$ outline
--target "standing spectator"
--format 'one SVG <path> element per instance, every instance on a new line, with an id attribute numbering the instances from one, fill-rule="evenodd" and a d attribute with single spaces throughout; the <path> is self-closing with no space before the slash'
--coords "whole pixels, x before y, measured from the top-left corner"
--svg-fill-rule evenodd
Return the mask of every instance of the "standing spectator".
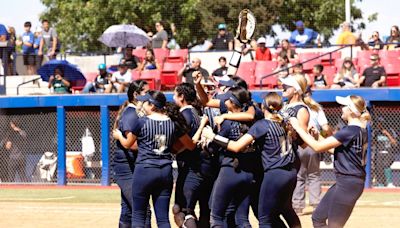
<path id="1" fill-rule="evenodd" d="M 11 75 L 16 75 L 16 66 L 15 62 L 16 58 L 16 46 L 17 38 L 15 28 L 11 26 L 9 26 L 8 29 L 8 55 L 7 53 L 8 59 L 8 74 Z"/>
<path id="2" fill-rule="evenodd" d="M 8 47 L 0 47 L 0 58 L 2 61 L 3 69 L 5 70 L 5 74 L 7 73 L 8 65 L 5 63 L 7 62 L 5 58 L 8 60 Z M 0 23 L 0 42 L 6 42 L 8 39 L 8 34 L 7 29 L 4 25 Z"/>
<path id="3" fill-rule="evenodd" d="M 192 73 L 196 71 L 200 71 L 205 80 L 208 80 L 209 74 L 207 70 L 201 67 L 201 60 L 198 58 L 193 58 L 191 64 L 187 64 L 178 72 L 178 76 L 183 77 L 184 77 L 186 82 L 192 84 L 194 84 L 194 79 L 193 81 Z"/>
<path id="4" fill-rule="evenodd" d="M 118 71 L 114 73 L 113 74 L 111 78 L 111 84 L 107 85 L 106 88 L 106 93 L 110 93 L 111 91 L 115 89 L 118 93 L 123 93 L 128 88 L 130 83 L 132 80 L 131 74 L 128 66 L 126 63 L 125 59 L 121 59 L 120 63 L 118 67 Z"/>
<path id="5" fill-rule="evenodd" d="M 297 58 L 297 54 L 295 50 L 291 48 L 291 46 L 288 39 L 283 39 L 281 42 L 281 49 L 278 53 L 279 56 L 286 56 L 290 59 L 295 59 Z"/>
<path id="6" fill-rule="evenodd" d="M 157 21 L 155 25 L 157 33 L 156 34 L 152 36 L 152 47 L 153 49 L 157 48 L 161 48 L 166 49 L 167 47 L 168 39 L 168 35 L 166 31 L 164 29 L 164 23 L 160 21 Z"/>
<path id="7" fill-rule="evenodd" d="M 167 48 L 171 50 L 174 49 L 180 49 L 180 46 L 177 41 L 177 34 L 176 27 L 175 23 L 170 23 L 170 28 L 171 32 L 169 41 L 167 45 Z"/>
<path id="8" fill-rule="evenodd" d="M 380 66 L 379 57 L 379 55 L 375 54 L 374 54 L 370 56 L 371 65 L 372 66 L 365 69 L 360 79 L 359 84 L 363 87 L 370 87 L 375 88 L 379 87 L 384 86 L 386 79 L 386 73 L 384 67 Z"/>
<path id="9" fill-rule="evenodd" d="M 327 81 L 325 75 L 322 74 L 323 70 L 324 67 L 320 64 L 316 64 L 313 68 L 314 79 L 313 86 L 313 87 L 319 89 L 323 89 L 328 87 Z"/>
<path id="10" fill-rule="evenodd" d="M 25 32 L 22 35 L 22 41 L 17 41 L 17 45 L 22 45 L 23 60 L 24 64 L 26 67 L 28 75 L 33 75 L 35 72 L 35 65 L 34 46 L 33 48 L 34 42 L 34 35 L 31 31 L 31 22 L 25 22 L 24 24 L 24 28 Z"/>
<path id="11" fill-rule="evenodd" d="M 400 47 L 400 36 L 399 27 L 395 25 L 391 27 L 390 36 L 387 38 L 385 43 L 387 43 L 385 47 L 386 50 L 395 50 L 395 49 Z"/>
<path id="12" fill-rule="evenodd" d="M 36 70 L 40 68 L 42 64 L 43 59 L 43 55 L 38 55 L 39 51 L 40 43 L 42 39 L 42 29 L 39 27 L 37 27 L 34 34 L 34 42 L 33 46 L 35 55 L 35 61 L 36 67 L 35 65 Z"/>
<path id="13" fill-rule="evenodd" d="M 218 50 L 223 51 L 221 50 L 228 51 L 232 51 L 234 46 L 233 43 L 234 39 L 233 35 L 227 32 L 226 29 L 226 24 L 222 24 L 224 23 L 218 25 L 218 32 L 217 36 L 212 39 L 212 43 L 210 44 L 208 48 L 209 50 L 213 48 L 214 50 Z"/>
<path id="14" fill-rule="evenodd" d="M 355 68 L 351 58 L 347 57 L 346 56 L 343 63 L 341 68 L 334 78 L 333 82 L 334 84 L 330 87 L 333 88 L 352 88 L 359 87 L 358 80 L 359 82 L 359 75 L 356 69 Z"/>
<path id="15" fill-rule="evenodd" d="M 368 42 L 368 46 L 369 45 L 371 49 L 378 50 L 379 50 L 383 49 L 384 45 L 384 44 L 380 38 L 379 33 L 378 31 L 374 31 Z"/>
<path id="16" fill-rule="evenodd" d="M 272 59 L 270 50 L 266 46 L 266 40 L 264 37 L 260 37 L 257 41 L 256 55 L 255 59 L 258 60 L 271 61 Z"/>
<path id="17" fill-rule="evenodd" d="M 55 59 L 58 52 L 59 52 L 59 48 L 60 46 L 57 33 L 55 29 L 50 27 L 49 21 L 45 19 L 45 20 L 42 21 L 42 39 L 40 43 L 39 52 L 38 50 L 38 55 L 42 55 L 46 50 L 47 56 L 51 59 Z"/>
<path id="18" fill-rule="evenodd" d="M 129 45 L 124 49 L 124 57 L 119 61 L 124 61 L 126 66 L 131 70 L 133 70 L 137 68 L 138 66 L 138 62 L 139 62 L 138 58 L 134 55 L 132 54 L 133 50 L 133 47 Z"/>
<path id="19" fill-rule="evenodd" d="M 0 23 L 0 42 L 4 42 L 8 40 L 8 34 L 7 29 L 4 25 Z"/>
<path id="20" fill-rule="evenodd" d="M 222 56 L 219 59 L 220 68 L 216 69 L 212 74 L 213 77 L 221 77 L 225 75 L 227 75 L 228 67 L 226 65 L 227 61 L 226 63 L 226 58 Z"/>
<path id="21" fill-rule="evenodd" d="M 147 49 L 146 52 L 145 57 L 142 62 L 139 66 L 138 69 L 139 71 L 148 70 L 153 70 L 160 69 L 160 67 L 158 63 L 156 58 L 155 57 L 153 49 Z"/>
<path id="22" fill-rule="evenodd" d="M 95 82 L 87 82 L 82 92 L 85 93 L 93 92 L 94 93 L 98 92 L 99 93 L 104 93 L 106 88 L 106 86 L 110 84 L 111 75 L 107 72 L 105 64 L 99 64 L 98 68 L 99 72 L 94 81 Z"/>
<path id="23" fill-rule="evenodd" d="M 20 180 L 23 182 L 28 182 L 27 177 L 25 171 L 25 152 L 27 140 L 27 135 L 25 131 L 20 127 L 18 122 L 16 119 L 12 119 L 9 124 L 9 129 L 8 136 L 5 142 L 5 148 L 8 152 L 9 156 L 9 161 L 8 165 L 9 175 L 10 181 L 16 181 L 15 176 L 19 175 Z"/>
<path id="24" fill-rule="evenodd" d="M 53 92 L 57 94 L 62 94 L 69 93 L 70 91 L 70 82 L 65 79 L 64 78 L 64 73 L 62 69 L 57 67 L 54 71 L 54 75 L 50 76 L 48 84 L 48 88 L 53 88 Z"/>
<path id="25" fill-rule="evenodd" d="M 304 23 L 302 21 L 298 21 L 294 24 L 296 25 L 296 30 L 293 31 L 289 39 L 289 42 L 297 47 L 307 47 L 314 44 L 315 39 L 319 47 L 320 43 L 321 45 L 319 34 L 311 29 L 307 28 L 304 27 Z"/>
<path id="26" fill-rule="evenodd" d="M 337 44 L 342 45 L 353 45 L 356 43 L 356 39 L 357 39 L 355 35 L 351 32 L 351 26 L 349 22 L 343 22 L 341 26 L 342 30 L 342 32 L 339 36 L 337 40 Z"/>

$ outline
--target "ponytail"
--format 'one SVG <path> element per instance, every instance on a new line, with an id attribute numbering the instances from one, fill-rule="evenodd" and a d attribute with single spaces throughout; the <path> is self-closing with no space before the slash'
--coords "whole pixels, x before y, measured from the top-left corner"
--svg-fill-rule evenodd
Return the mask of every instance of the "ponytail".
<path id="1" fill-rule="evenodd" d="M 190 127 L 188 126 L 186 121 L 180 110 L 179 106 L 174 103 L 168 101 L 163 109 L 164 113 L 175 123 L 176 127 L 180 128 L 182 131 L 186 133 L 190 131 Z"/>
<path id="2" fill-rule="evenodd" d="M 113 130 L 118 129 L 119 125 L 119 121 L 123 112 L 124 109 L 128 106 L 129 102 L 127 99 L 120 107 L 118 111 L 118 113 L 113 126 Z"/>
<path id="3" fill-rule="evenodd" d="M 263 108 L 269 112 L 272 116 L 270 119 L 274 121 L 282 123 L 283 122 L 283 118 L 279 113 L 282 107 L 283 106 L 281 97 L 275 92 L 271 92 L 267 94 L 263 100 Z"/>
<path id="4" fill-rule="evenodd" d="M 320 104 L 315 101 L 315 100 L 310 97 L 312 96 L 303 96 L 303 102 L 312 110 L 317 112 L 322 109 Z"/>

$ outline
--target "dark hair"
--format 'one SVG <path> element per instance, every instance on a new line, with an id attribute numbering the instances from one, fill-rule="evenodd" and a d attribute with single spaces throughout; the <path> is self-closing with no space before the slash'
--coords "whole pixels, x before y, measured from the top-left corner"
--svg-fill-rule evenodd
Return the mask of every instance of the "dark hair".
<path id="1" fill-rule="evenodd" d="M 238 86 L 240 87 L 235 87 L 230 89 L 229 91 L 243 106 L 244 107 L 250 105 L 251 105 L 251 93 L 245 88 Z M 241 108 L 243 107 L 239 107 L 235 104 L 234 104 L 236 107 Z"/>
<path id="2" fill-rule="evenodd" d="M 29 21 L 24 23 L 24 27 L 32 27 L 31 21 L 30 23 Z"/>
<path id="3" fill-rule="evenodd" d="M 166 24 L 164 21 L 160 20 L 155 23 L 159 23 L 161 26 L 165 28 L 165 24 Z"/>
<path id="4" fill-rule="evenodd" d="M 218 61 L 221 62 L 219 61 L 224 60 L 226 63 L 226 58 L 223 56 L 221 56 Z"/>
<path id="5" fill-rule="evenodd" d="M 154 64 L 155 64 L 155 57 L 154 50 L 150 48 L 146 50 L 146 54 L 148 52 L 150 52 L 152 55 L 151 59 L 147 59 L 147 56 L 145 56 L 145 60 L 150 62 Z"/>
<path id="6" fill-rule="evenodd" d="M 321 74 L 324 68 L 323 65 L 319 64 L 315 64 L 317 65 L 314 65 L 315 70 L 316 68 Z"/>
<path id="7" fill-rule="evenodd" d="M 197 94 L 194 85 L 189 83 L 181 83 L 175 89 L 178 95 L 183 95 L 184 100 L 190 105 L 192 105 L 197 111 L 200 116 L 202 115 L 202 105 L 197 97 Z"/>
<path id="8" fill-rule="evenodd" d="M 42 22 L 43 23 L 47 22 L 48 23 L 50 22 L 46 19 L 43 19 Z"/>
<path id="9" fill-rule="evenodd" d="M 54 74 L 58 69 L 59 71 L 62 77 L 63 75 L 64 77 L 64 70 L 60 67 L 56 67 L 54 70 Z"/>
<path id="10" fill-rule="evenodd" d="M 231 79 L 234 81 L 236 85 L 243 88 L 247 90 L 248 88 L 247 82 L 240 77 L 238 76 L 233 76 Z"/>
<path id="11" fill-rule="evenodd" d="M 387 42 L 391 43 L 392 42 L 400 36 L 399 31 L 399 27 L 397 25 L 393 25 L 391 28 L 390 31 L 391 29 L 392 31 L 392 27 L 393 29 L 394 27 L 397 32 L 397 37 L 394 37 L 391 35 L 391 30 L 389 34 L 390 34 L 389 38 L 388 38 Z"/>
<path id="12" fill-rule="evenodd" d="M 164 108 L 165 113 L 174 123 L 176 127 L 181 129 L 181 131 L 186 133 L 190 131 L 190 128 L 187 123 L 184 117 L 180 111 L 180 107 L 174 103 L 172 102 L 167 102 Z"/>
<path id="13" fill-rule="evenodd" d="M 148 84 L 146 81 L 142 80 L 136 80 L 129 84 L 129 85 L 127 93 L 128 99 L 120 106 L 116 119 L 114 123 L 114 129 L 117 129 L 119 124 L 119 121 L 121 117 L 123 111 L 127 106 L 129 103 L 133 103 L 136 101 L 136 97 L 142 90 L 143 92 L 143 86 Z"/>
<path id="14" fill-rule="evenodd" d="M 280 55 L 278 56 L 280 57 L 287 63 L 289 63 L 290 62 L 288 56 L 285 54 Z"/>
<path id="15" fill-rule="evenodd" d="M 297 63 L 297 65 L 296 63 L 294 67 L 298 68 L 296 67 L 302 67 L 303 69 L 303 64 L 301 63 Z"/>

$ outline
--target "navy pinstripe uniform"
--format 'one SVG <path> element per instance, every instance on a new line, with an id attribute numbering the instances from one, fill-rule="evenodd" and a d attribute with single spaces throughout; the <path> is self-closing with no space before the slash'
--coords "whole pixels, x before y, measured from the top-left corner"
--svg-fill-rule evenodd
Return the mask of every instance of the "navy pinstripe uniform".
<path id="1" fill-rule="evenodd" d="M 258 153 L 234 153 L 226 150 L 221 150 L 222 157 L 221 168 L 213 188 L 211 204 L 211 227 L 223 227 L 225 222 L 226 211 L 229 205 L 233 202 L 236 208 L 236 225 L 239 227 L 249 227 L 250 225 L 248 219 L 250 200 L 250 195 L 252 186 L 254 179 L 254 170 L 257 166 L 255 157 Z M 217 134 L 232 140 L 237 140 L 241 135 L 240 123 L 235 121 L 225 120 L 221 125 L 221 131 Z"/>
<path id="2" fill-rule="evenodd" d="M 252 126 L 248 132 L 255 140 L 258 150 L 262 151 L 262 162 L 264 170 L 264 176 L 260 190 L 259 207 L 258 211 L 259 215 L 259 227 L 286 227 L 280 219 L 279 216 L 281 214 L 294 213 L 291 203 L 292 196 L 296 183 L 296 171 L 293 167 L 295 156 L 290 140 L 287 136 L 285 131 L 281 124 L 267 119 L 263 119 L 258 121 Z M 297 216 L 297 222 L 291 221 L 292 224 L 301 224 Z"/>
<path id="3" fill-rule="evenodd" d="M 336 139 L 343 144 L 336 148 L 335 147 L 334 156 L 335 157 L 334 166 L 336 174 L 336 182 L 326 193 L 312 216 L 313 223 L 314 227 L 328 227 L 326 221 L 328 218 L 328 223 L 329 227 L 343 227 L 347 221 L 351 214 L 356 202 L 363 192 L 366 173 L 365 171 L 366 159 L 366 150 L 368 139 L 368 137 L 366 129 L 353 125 L 349 125 L 344 127 L 333 136 Z"/>
<path id="4" fill-rule="evenodd" d="M 136 154 L 129 150 L 124 148 L 119 141 L 116 141 L 117 149 L 114 154 L 112 165 L 114 179 L 121 190 L 121 206 L 120 223 L 120 227 L 131 227 L 132 213 L 132 189 L 133 179 L 134 165 L 136 157 Z M 136 111 L 136 107 L 132 104 L 128 104 L 122 112 L 121 116 L 118 122 L 118 128 L 123 134 L 126 138 L 126 132 L 132 132 L 132 127 L 134 123 L 138 120 L 138 116 Z M 151 214 L 149 209 L 146 223 L 146 227 L 150 227 L 150 218 Z"/>
<path id="5" fill-rule="evenodd" d="M 171 150 L 173 142 L 180 137 L 183 133 L 176 128 L 174 123 L 169 117 L 157 118 L 152 115 L 138 119 L 133 127 L 132 133 L 137 136 L 138 148 L 135 171 L 133 177 L 134 186 L 133 187 L 133 204 L 132 227 L 144 227 L 146 215 L 146 208 L 149 202 L 150 195 L 152 197 L 158 227 L 164 228 L 170 227 L 169 218 L 169 205 L 173 184 Z"/>

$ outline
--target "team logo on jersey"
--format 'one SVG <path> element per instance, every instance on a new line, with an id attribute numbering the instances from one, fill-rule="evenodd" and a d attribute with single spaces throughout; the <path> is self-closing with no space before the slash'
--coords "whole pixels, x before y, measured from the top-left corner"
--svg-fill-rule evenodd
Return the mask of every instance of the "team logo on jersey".
<path id="1" fill-rule="evenodd" d="M 167 148 L 166 143 L 167 139 L 166 141 L 166 136 L 164 135 L 157 135 L 159 134 L 155 135 L 155 137 L 156 149 L 153 149 L 154 152 L 158 155 L 162 155 L 163 153 L 166 149 Z"/>

